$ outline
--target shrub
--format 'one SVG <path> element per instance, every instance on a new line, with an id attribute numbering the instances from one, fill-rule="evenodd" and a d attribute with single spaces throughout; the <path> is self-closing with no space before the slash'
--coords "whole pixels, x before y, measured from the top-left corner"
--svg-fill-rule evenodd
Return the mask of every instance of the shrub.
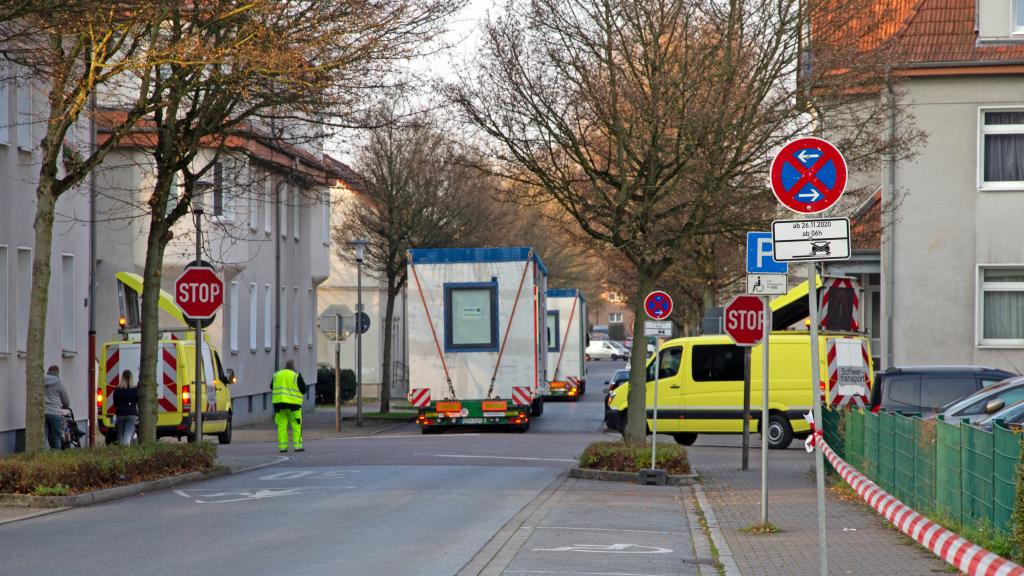
<path id="1" fill-rule="evenodd" d="M 317 372 L 317 377 L 315 389 L 316 399 L 317 404 L 333 404 L 335 400 L 335 384 L 334 367 L 327 365 L 319 365 Z M 341 400 L 344 402 L 353 399 L 356 395 L 356 380 L 354 371 L 350 369 L 342 369 L 340 373 L 341 387 Z"/>
<path id="2" fill-rule="evenodd" d="M 1016 495 L 1013 513 L 1011 517 L 1012 531 L 1011 535 L 1013 560 L 1018 563 L 1024 563 L 1024 457 L 1018 466 L 1016 486 Z"/>
<path id="3" fill-rule="evenodd" d="M 216 449 L 212 444 L 204 442 L 196 444 L 162 443 L 140 446 L 107 445 L 91 449 L 84 449 L 18 454 L 0 459 L 0 493 L 14 493 L 31 494 L 39 491 L 52 493 L 56 489 L 68 493 L 82 492 L 193 471 L 209 469 L 215 465 Z"/>
<path id="4" fill-rule="evenodd" d="M 629 446 L 621 442 L 599 442 L 593 443 L 586 447 L 579 458 L 579 467 L 600 470 L 632 472 L 650 468 L 650 446 L 640 447 Z M 675 444 L 659 444 L 657 452 L 657 464 L 655 468 L 664 470 L 670 474 L 689 474 L 691 470 L 688 461 L 686 449 L 682 446 Z"/>

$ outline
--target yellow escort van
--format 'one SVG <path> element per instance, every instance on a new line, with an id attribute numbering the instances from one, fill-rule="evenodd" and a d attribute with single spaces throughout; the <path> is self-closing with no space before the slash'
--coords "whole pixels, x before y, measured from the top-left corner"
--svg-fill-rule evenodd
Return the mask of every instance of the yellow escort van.
<path id="1" fill-rule="evenodd" d="M 195 349 L 194 330 L 183 328 L 163 329 L 158 350 L 157 373 L 157 398 L 158 404 L 157 437 L 193 438 L 195 432 L 194 417 L 198 407 L 195 402 Z M 130 370 L 137 382 L 139 372 L 141 345 L 139 332 L 132 329 L 132 309 L 142 288 L 142 278 L 135 274 L 121 272 L 116 275 L 122 303 L 127 302 L 128 313 L 121 316 L 126 319 L 120 335 L 122 339 L 104 343 L 99 356 L 99 370 L 96 403 L 98 429 L 109 444 L 116 441 L 115 415 L 112 397 L 124 370 Z M 232 409 L 231 396 L 228 386 L 235 380 L 233 371 L 224 369 L 217 351 L 205 337 L 201 347 L 203 370 L 203 435 L 216 435 L 220 444 L 230 444 L 232 435 Z M 184 327 L 185 319 L 169 294 L 161 290 L 160 309 Z"/>
<path id="2" fill-rule="evenodd" d="M 692 445 L 700 434 L 742 434 L 743 417 L 744 348 L 735 345 L 727 335 L 710 335 L 669 340 L 660 347 L 660 373 L 658 385 L 658 432 L 671 435 L 681 444 Z M 805 327 L 807 315 L 807 282 L 773 301 L 773 330 L 770 337 L 768 441 L 771 448 L 787 448 L 794 437 L 804 437 L 811 431 L 803 416 L 812 409 L 810 339 Z M 826 350 L 831 339 L 852 339 L 862 342 L 867 375 L 873 383 L 869 338 L 860 333 L 820 331 L 818 339 L 820 366 L 819 390 L 824 391 L 829 378 L 829 368 Z M 762 344 L 751 348 L 751 432 L 760 432 L 762 421 Z M 629 382 L 609 393 L 606 423 L 610 429 L 621 431 L 625 429 Z M 654 357 L 647 364 L 646 406 L 648 432 L 653 422 L 654 388 Z M 801 330 L 786 330 L 796 324 Z"/>

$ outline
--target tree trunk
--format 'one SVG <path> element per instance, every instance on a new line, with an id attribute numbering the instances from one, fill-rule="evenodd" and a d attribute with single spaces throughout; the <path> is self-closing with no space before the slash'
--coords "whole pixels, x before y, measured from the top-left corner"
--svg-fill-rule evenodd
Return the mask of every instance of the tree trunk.
<path id="1" fill-rule="evenodd" d="M 167 225 L 163 220 L 154 218 L 149 231 L 143 277 L 143 290 L 141 302 L 141 338 L 140 367 L 138 377 L 139 399 L 139 441 L 144 444 L 157 442 L 156 432 L 158 412 L 156 371 L 160 333 L 159 328 L 159 305 L 164 249 L 166 245 Z M 195 393 L 193 385 L 193 399 Z"/>
<path id="2" fill-rule="evenodd" d="M 44 434 L 45 421 L 44 414 L 44 363 L 48 292 L 51 274 L 51 258 L 53 223 L 56 200 L 53 193 L 55 175 L 43 169 L 40 175 L 40 180 L 37 191 L 37 206 L 34 224 L 35 233 L 31 290 L 26 345 L 26 380 L 25 446 L 28 453 L 44 449 L 46 445 Z"/>
<path id="3" fill-rule="evenodd" d="M 380 413 L 389 413 L 390 409 L 390 386 L 392 374 L 391 373 L 393 326 L 394 308 L 399 290 L 390 288 L 390 281 L 387 292 L 386 310 L 384 324 L 384 333 L 382 377 L 380 397 Z"/>
<path id="4" fill-rule="evenodd" d="M 629 387 L 627 401 L 627 424 L 623 435 L 625 443 L 634 446 L 644 446 L 647 427 L 646 418 L 646 374 L 647 340 L 644 334 L 644 322 L 646 315 L 643 303 L 653 284 L 649 269 L 637 268 L 637 288 L 634 306 L 633 340 L 630 360 L 631 366 Z"/>

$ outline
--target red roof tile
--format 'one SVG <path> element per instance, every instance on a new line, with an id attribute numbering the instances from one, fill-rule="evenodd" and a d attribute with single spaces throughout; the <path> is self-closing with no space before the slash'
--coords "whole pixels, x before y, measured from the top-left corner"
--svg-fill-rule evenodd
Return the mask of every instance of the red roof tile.
<path id="1" fill-rule="evenodd" d="M 907 65 L 916 67 L 940 64 L 990 62 L 1024 60 L 1024 43 L 1013 42 L 979 45 L 975 25 L 975 0 L 918 0 L 906 16 L 902 28 L 897 32 L 895 40 L 901 55 L 900 59 Z"/>

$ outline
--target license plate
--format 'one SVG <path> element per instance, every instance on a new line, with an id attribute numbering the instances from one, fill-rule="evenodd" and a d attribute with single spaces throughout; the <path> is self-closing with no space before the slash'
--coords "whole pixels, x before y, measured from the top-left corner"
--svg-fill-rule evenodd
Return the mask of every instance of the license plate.
<path id="1" fill-rule="evenodd" d="M 463 424 L 482 424 L 483 422 L 483 418 L 463 418 L 462 421 Z"/>
<path id="2" fill-rule="evenodd" d="M 500 412 L 484 412 L 484 417 L 504 417 L 506 416 L 506 412 L 502 411 Z"/>

